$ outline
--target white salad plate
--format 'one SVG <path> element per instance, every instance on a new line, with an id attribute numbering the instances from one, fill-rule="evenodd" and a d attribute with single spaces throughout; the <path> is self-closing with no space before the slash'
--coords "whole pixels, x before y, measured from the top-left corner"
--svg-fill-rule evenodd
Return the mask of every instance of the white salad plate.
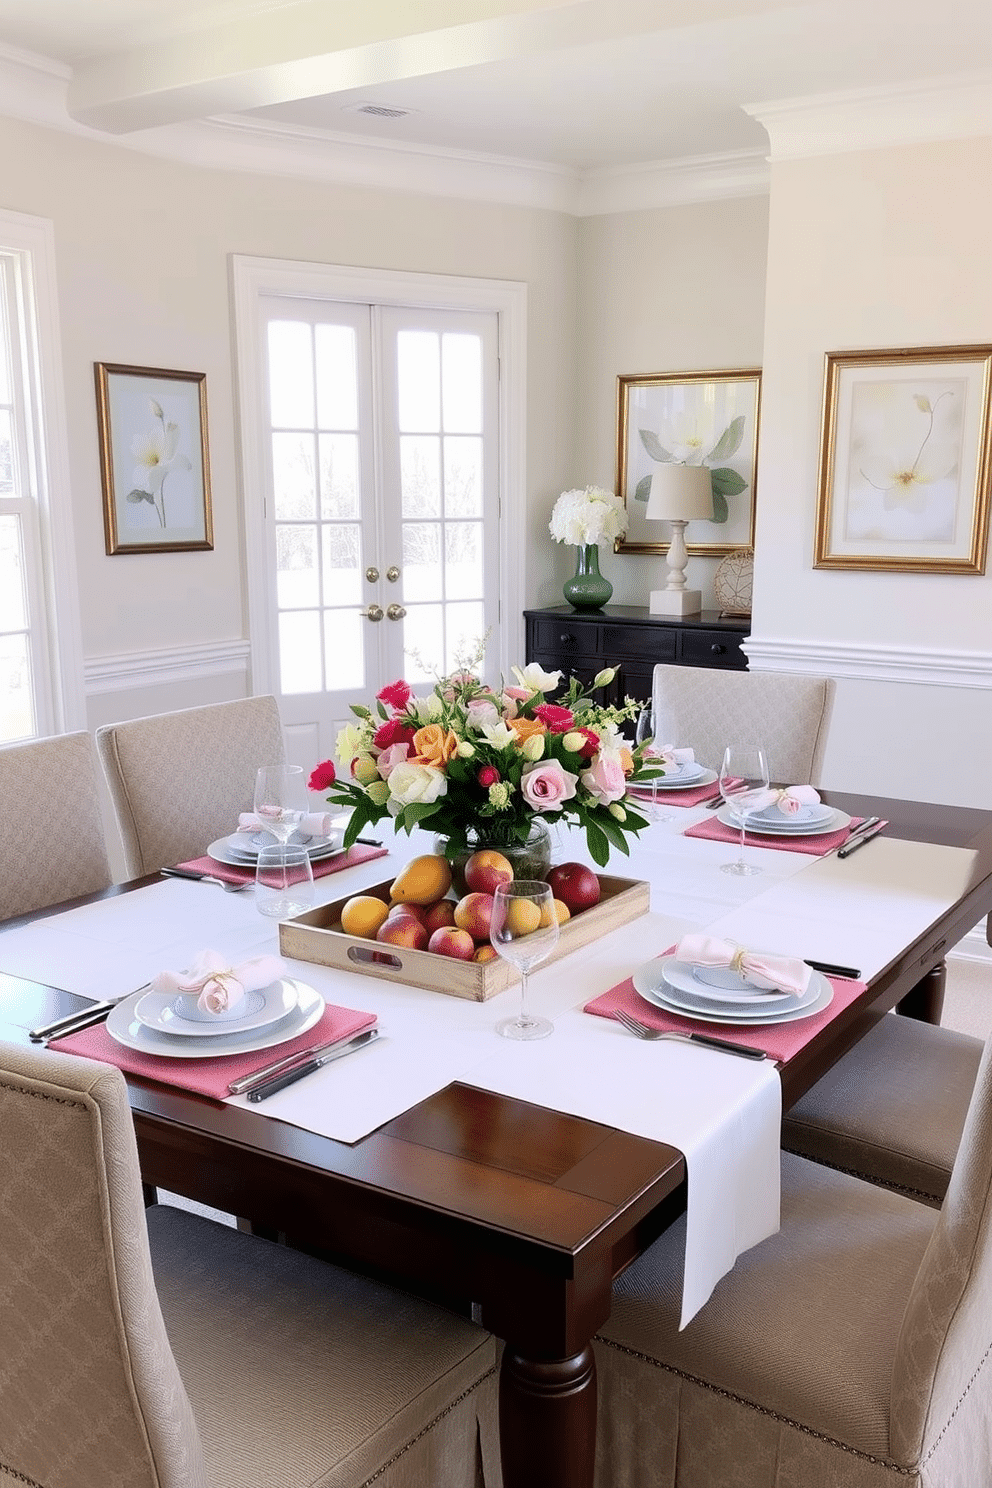
<path id="1" fill-rule="evenodd" d="M 292 1012 L 297 1002 L 296 983 L 285 979 L 280 980 L 263 989 L 247 992 L 239 1004 L 243 1009 L 239 1016 L 228 1015 L 220 1016 L 198 1011 L 194 1019 L 185 1015 L 181 1009 L 183 1000 L 174 993 L 149 992 L 142 995 L 133 1010 L 133 1017 L 146 1028 L 171 1035 L 196 1038 L 216 1038 L 266 1027 Z"/>
<path id="2" fill-rule="evenodd" d="M 803 993 L 793 993 L 758 986 L 739 973 L 728 968 L 701 966 L 695 963 L 682 962 L 672 958 L 662 962 L 661 977 L 669 988 L 713 1002 L 744 1003 L 750 1006 L 780 1008 L 797 1005 L 809 992 L 809 982 Z"/>
<path id="3" fill-rule="evenodd" d="M 207 850 L 208 855 L 216 861 L 232 866 L 254 868 L 257 861 L 258 849 L 251 851 L 244 849 L 236 843 L 232 846 L 232 837 L 224 837 L 210 844 Z M 340 839 L 312 839 L 312 844 L 308 848 L 308 856 L 312 862 L 323 861 L 344 851 L 340 844 Z"/>
<path id="4" fill-rule="evenodd" d="M 116 1005 L 106 1020 L 107 1031 L 117 1042 L 138 1052 L 171 1058 L 194 1059 L 240 1054 L 275 1046 L 292 1039 L 309 1030 L 322 1016 L 325 1005 L 323 997 L 311 987 L 291 979 L 282 979 L 296 993 L 296 1004 L 289 1013 L 271 1024 L 238 1032 L 228 1024 L 222 1036 L 209 1039 L 163 1032 L 145 1026 L 135 1015 L 136 1004 L 146 994 L 137 992 Z"/>
<path id="5" fill-rule="evenodd" d="M 790 825 L 789 820 L 783 816 L 781 826 L 759 821 L 754 817 L 748 816 L 745 829 L 748 835 L 787 836 L 794 835 L 821 835 L 842 829 L 850 825 L 851 817 L 842 811 L 829 807 L 830 817 L 819 823 Z M 739 832 L 741 824 L 739 816 L 731 807 L 725 805 L 716 812 L 719 822 Z"/>
<path id="6" fill-rule="evenodd" d="M 716 1003 L 708 1000 L 703 988 L 697 983 L 695 995 L 673 988 L 667 981 L 664 969 L 671 958 L 657 958 L 636 969 L 632 978 L 635 989 L 644 1000 L 675 1016 L 717 1023 L 760 1026 L 799 1020 L 814 1015 L 829 1006 L 833 998 L 833 987 L 821 973 L 813 971 L 807 993 L 810 999 L 788 1007 L 755 1007 L 752 997 L 738 1004 Z"/>
<path id="7" fill-rule="evenodd" d="M 717 772 L 701 766 L 699 774 L 691 778 L 684 778 L 670 774 L 660 777 L 657 783 L 658 792 L 664 791 L 697 788 L 717 781 Z M 652 793 L 651 787 L 647 782 L 628 786 L 628 791 L 635 796 L 643 795 L 649 797 Z"/>
<path id="8" fill-rule="evenodd" d="M 814 805 L 802 805 L 797 812 L 790 814 L 781 811 L 777 803 L 751 815 L 749 820 L 760 823 L 765 823 L 775 826 L 783 825 L 796 827 L 822 823 L 832 818 L 834 809 L 821 803 Z"/>

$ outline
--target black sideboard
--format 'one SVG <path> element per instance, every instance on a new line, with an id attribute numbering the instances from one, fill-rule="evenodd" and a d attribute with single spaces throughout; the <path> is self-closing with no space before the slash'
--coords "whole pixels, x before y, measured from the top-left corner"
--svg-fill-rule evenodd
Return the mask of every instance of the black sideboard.
<path id="1" fill-rule="evenodd" d="M 620 670 L 607 692 L 607 701 L 620 702 L 626 694 L 642 700 L 651 697 L 653 668 L 659 662 L 677 665 L 744 670 L 748 662 L 740 644 L 751 631 L 748 617 L 721 618 L 716 610 L 682 618 L 651 615 L 646 607 L 615 605 L 585 613 L 564 605 L 543 609 L 525 610 L 527 662 L 537 662 L 548 671 L 561 670 L 588 683 L 604 667 L 615 666 Z"/>

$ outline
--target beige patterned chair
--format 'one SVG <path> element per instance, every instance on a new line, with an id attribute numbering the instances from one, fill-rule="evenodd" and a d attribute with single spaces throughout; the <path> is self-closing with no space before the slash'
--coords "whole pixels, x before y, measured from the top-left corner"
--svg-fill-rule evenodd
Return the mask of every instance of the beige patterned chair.
<path id="1" fill-rule="evenodd" d="M 14 1488 L 412 1488 L 478 1488 L 482 1481 L 480 1438 L 490 1447 L 495 1429 L 495 1344 L 491 1336 L 462 1317 L 282 1247 L 237 1232 L 176 1208 L 142 1208 L 134 1131 L 121 1072 L 99 1062 L 0 1043 L 0 1484 Z"/>
<path id="2" fill-rule="evenodd" d="M 596 1488 L 973 1488 L 992 1483 L 992 1044 L 983 1058 L 947 1196 L 939 1214 L 905 1197 L 785 1154 L 781 1233 L 743 1255 L 693 1322 L 678 1332 L 684 1224 L 666 1233 L 621 1277 L 615 1288 L 613 1311 L 595 1346 L 601 1393 Z"/>
<path id="3" fill-rule="evenodd" d="M 764 743 L 772 782 L 789 785 L 815 783 L 820 779 L 833 686 L 829 678 L 771 672 L 731 671 L 657 664 L 653 674 L 653 696 L 658 734 L 664 743 L 693 748 L 698 761 L 718 771 L 728 743 Z"/>
<path id="4" fill-rule="evenodd" d="M 55 904 L 70 898 L 107 888 L 111 881 L 101 817 L 96 761 L 91 736 L 82 731 L 0 748 L 0 821 L 2 825 L 2 849 L 0 853 L 0 920 Z"/>
<path id="5" fill-rule="evenodd" d="M 279 713 L 274 697 L 262 696 L 141 718 L 96 729 L 96 740 L 122 836 L 127 877 L 134 878 L 203 854 L 210 842 L 235 830 L 239 811 L 252 810 L 255 775 L 259 765 L 282 762 L 285 752 Z"/>

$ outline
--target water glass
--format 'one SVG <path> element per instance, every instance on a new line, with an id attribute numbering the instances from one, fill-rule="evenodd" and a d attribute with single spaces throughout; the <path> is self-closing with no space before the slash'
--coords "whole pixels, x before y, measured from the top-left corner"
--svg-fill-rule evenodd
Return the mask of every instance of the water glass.
<path id="1" fill-rule="evenodd" d="M 658 749 L 657 732 L 657 717 L 654 707 L 650 704 L 645 704 L 638 715 L 635 731 L 635 743 L 642 749 L 642 760 L 647 761 Z M 664 780 L 663 776 L 644 783 L 650 786 L 650 794 L 647 798 L 639 792 L 635 796 L 636 803 L 643 811 L 650 821 L 657 822 L 672 820 L 672 814 L 659 807 L 657 796 L 658 789 L 663 788 Z"/>
<path id="2" fill-rule="evenodd" d="M 490 932 L 491 942 L 499 955 L 520 971 L 520 1013 L 497 1022 L 496 1031 L 504 1037 L 516 1040 L 532 1040 L 544 1038 L 553 1031 L 553 1022 L 529 1011 L 527 999 L 527 981 L 530 970 L 553 952 L 559 938 L 559 925 L 555 911 L 551 886 L 545 881 L 519 879 L 507 884 L 499 884 L 495 890 Z"/>
<path id="3" fill-rule="evenodd" d="M 315 896 L 311 863 L 305 847 L 283 843 L 273 843 L 259 849 L 256 868 L 256 906 L 260 913 L 273 918 L 288 919 L 314 906 Z"/>
<path id="4" fill-rule="evenodd" d="M 256 773 L 254 800 L 255 813 L 264 821 L 267 831 L 280 842 L 288 842 L 309 806 L 303 767 L 289 765 L 260 766 Z"/>
<path id="5" fill-rule="evenodd" d="M 748 876 L 761 873 L 763 869 L 745 860 L 745 830 L 748 817 L 769 803 L 769 772 L 766 753 L 761 746 L 731 746 L 725 749 L 719 777 L 719 788 L 725 802 L 740 829 L 740 849 L 736 860 L 721 865 L 722 871 L 740 876 Z"/>

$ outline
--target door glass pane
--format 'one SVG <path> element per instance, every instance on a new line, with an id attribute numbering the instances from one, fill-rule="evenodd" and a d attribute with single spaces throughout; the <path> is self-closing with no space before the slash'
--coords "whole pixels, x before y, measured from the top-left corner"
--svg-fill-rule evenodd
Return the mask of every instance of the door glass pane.
<path id="1" fill-rule="evenodd" d="M 404 676 L 411 684 L 432 683 L 446 669 L 443 664 L 444 656 L 443 611 L 440 604 L 408 607 L 404 627 L 405 667 Z"/>
<path id="2" fill-rule="evenodd" d="M 281 525 L 276 528 L 277 596 L 279 609 L 303 608 L 312 607 L 319 603 L 319 576 L 317 562 L 316 527 L 307 525 Z"/>
<path id="3" fill-rule="evenodd" d="M 482 439 L 477 437 L 446 437 L 444 441 L 444 484 L 445 516 L 450 517 L 479 517 L 483 516 L 482 493 Z"/>
<path id="4" fill-rule="evenodd" d="M 403 523 L 403 598 L 406 603 L 439 599 L 443 597 L 441 560 L 441 524 L 431 523 Z"/>
<path id="5" fill-rule="evenodd" d="M 397 338 L 398 418 L 400 432 L 424 432 L 440 430 L 440 339 L 437 333 L 421 331 L 399 331 Z"/>
<path id="6" fill-rule="evenodd" d="M 296 694 L 319 691 L 322 686 L 319 615 L 317 611 L 282 612 L 279 616 L 279 639 L 281 691 L 286 694 Z"/>
<path id="7" fill-rule="evenodd" d="M 314 422 L 313 350 L 311 326 L 304 322 L 270 321 L 268 328 L 270 413 L 272 425 L 277 428 L 298 429 L 311 428 Z"/>
<path id="8" fill-rule="evenodd" d="M 450 600 L 481 598 L 483 593 L 483 570 L 482 557 L 483 535 L 481 523 L 460 522 L 450 523 L 445 524 L 445 596 Z"/>
<path id="9" fill-rule="evenodd" d="M 360 690 L 365 686 L 364 626 L 370 624 L 358 610 L 333 610 L 324 612 L 325 647 L 327 662 L 326 688 L 329 692 L 342 689 Z"/>
<path id="10" fill-rule="evenodd" d="M 0 408 L 0 494 L 14 494 L 14 454 L 11 415 L 9 409 Z M 4 363 L 0 357 L 0 369 Z"/>
<path id="11" fill-rule="evenodd" d="M 277 433 L 272 435 L 273 484 L 276 519 L 314 518 L 317 514 L 313 434 L 304 433 L 295 434 Z"/>
<path id="12" fill-rule="evenodd" d="M 356 519 L 359 515 L 359 444 L 357 434 L 320 434 L 319 439 L 321 516 L 326 519 Z"/>
<path id="13" fill-rule="evenodd" d="M 327 524 L 322 529 L 323 559 L 324 605 L 359 605 L 362 599 L 361 572 L 360 530 L 357 525 L 346 524 Z"/>
<path id="14" fill-rule="evenodd" d="M 482 433 L 482 380 L 481 341 L 478 335 L 448 333 L 443 336 L 442 364 L 443 392 L 443 420 L 445 431 L 453 433 Z"/>
<path id="15" fill-rule="evenodd" d="M 0 516 L 0 631 L 26 629 L 28 621 L 23 569 L 23 561 L 20 519 L 13 515 Z"/>
<path id="16" fill-rule="evenodd" d="M 6 742 L 33 737 L 36 733 L 27 639 L 25 634 L 0 636 L 0 740 Z"/>
<path id="17" fill-rule="evenodd" d="M 449 604 L 445 608 L 446 632 L 445 671 L 451 671 L 456 667 L 459 656 L 470 654 L 485 634 L 484 612 L 482 602 Z"/>
<path id="18" fill-rule="evenodd" d="M 316 346 L 317 423 L 322 429 L 345 430 L 356 430 L 358 426 L 357 339 L 353 327 L 322 324 L 316 327 Z"/>
<path id="19" fill-rule="evenodd" d="M 409 518 L 441 516 L 440 439 L 434 436 L 402 436 L 400 440 L 400 459 L 402 515 Z"/>

